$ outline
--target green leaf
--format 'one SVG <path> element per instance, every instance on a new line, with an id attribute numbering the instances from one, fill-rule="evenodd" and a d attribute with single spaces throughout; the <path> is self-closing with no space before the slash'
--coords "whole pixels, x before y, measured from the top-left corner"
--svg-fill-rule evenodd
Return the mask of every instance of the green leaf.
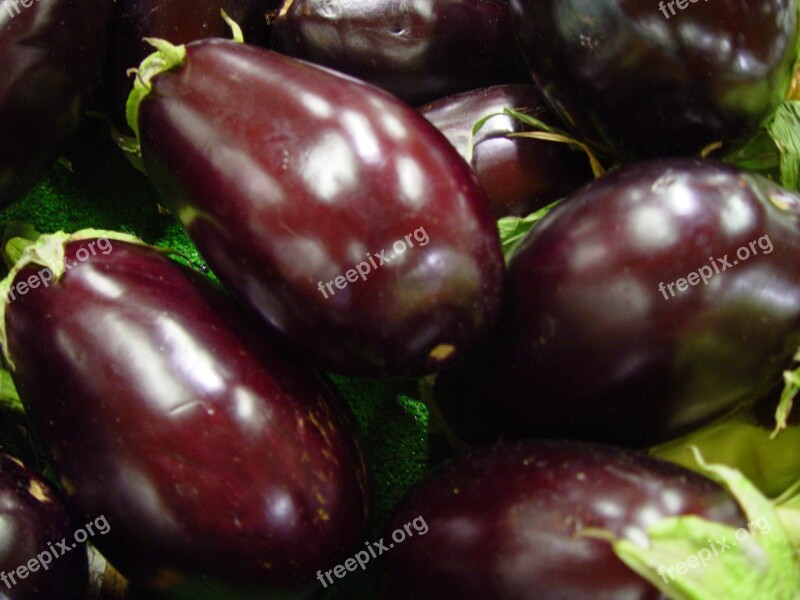
<path id="1" fill-rule="evenodd" d="M 504 112 L 495 112 L 483 116 L 474 123 L 468 137 L 465 151 L 464 158 L 467 163 L 471 164 L 474 152 L 475 140 L 476 136 L 489 120 L 497 116 L 504 116 Z"/>
<path id="2" fill-rule="evenodd" d="M 504 217 L 498 220 L 498 227 L 500 234 L 501 244 L 506 261 L 507 263 L 513 253 L 532 229 L 537 224 L 557 205 L 562 201 L 559 200 L 531 214 L 524 217 Z"/>
<path id="3" fill-rule="evenodd" d="M 695 448 L 696 458 L 707 476 L 719 482 L 737 499 L 749 522 L 747 526 L 738 529 L 692 515 L 662 519 L 647 528 L 648 542 L 646 546 L 616 537 L 606 531 L 587 531 L 588 535 L 611 541 L 614 551 L 621 560 L 670 598 L 677 600 L 797 600 L 800 596 L 800 573 L 792 544 L 771 501 L 765 497 L 738 471 L 722 465 L 707 465 Z"/>
<path id="4" fill-rule="evenodd" d="M 771 430 L 761 426 L 748 411 L 741 411 L 676 439 L 671 440 L 650 449 L 649 454 L 680 465 L 691 470 L 703 472 L 692 454 L 686 450 L 691 446 L 698 446 L 706 460 L 736 468 L 767 496 L 776 497 L 782 494 L 800 478 L 800 426 L 789 426 L 776 437 L 771 435 Z"/>
<path id="5" fill-rule="evenodd" d="M 733 164 L 745 170 L 759 173 L 778 183 L 789 190 L 800 191 L 800 100 L 787 100 L 780 104 L 764 127 L 746 146 L 730 159 Z"/>
<path id="6" fill-rule="evenodd" d="M 767 131 L 777 147 L 780 155 L 780 163 L 781 185 L 792 190 L 800 190 L 800 101 L 784 101 L 775 112 L 772 119 L 767 126 Z"/>
<path id="7" fill-rule="evenodd" d="M 10 374 L 7 370 L 0 368 L 0 407 L 8 409 L 15 413 L 24 413 L 24 409 L 18 395 Z"/>

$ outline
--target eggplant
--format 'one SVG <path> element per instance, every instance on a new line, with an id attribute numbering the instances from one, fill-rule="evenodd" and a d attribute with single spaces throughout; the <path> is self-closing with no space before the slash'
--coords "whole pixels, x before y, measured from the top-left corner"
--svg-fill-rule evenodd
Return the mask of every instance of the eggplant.
<path id="1" fill-rule="evenodd" d="M 27 250 L 4 283 L 4 349 L 20 397 L 53 464 L 72 512 L 82 519 L 105 514 L 111 531 L 94 541 L 101 552 L 131 583 L 158 591 L 207 598 L 243 595 L 305 597 L 314 587 L 314 572 L 337 562 L 364 539 L 368 505 L 365 468 L 351 416 L 329 382 L 280 356 L 256 331 L 228 295 L 206 277 L 167 258 L 164 254 L 129 239 L 91 232 L 45 236 Z"/>
<path id="2" fill-rule="evenodd" d="M 554 108 L 586 138 L 622 158 L 639 158 L 698 153 L 710 145 L 721 141 L 723 154 L 733 152 L 755 134 L 783 98 L 790 83 L 797 55 L 798 3 L 794 0 L 715 0 L 711 2 L 654 2 L 650 0 L 599 0 L 579 3 L 568 0 L 510 0 L 513 27 L 533 76 Z"/>
<path id="3" fill-rule="evenodd" d="M 145 42 L 143 38 L 156 38 L 165 39 L 175 44 L 183 44 L 203 38 L 229 36 L 230 29 L 220 14 L 222 9 L 241 27 L 247 43 L 268 47 L 270 38 L 268 15 L 275 12 L 280 4 L 280 0 L 121 0 L 115 9 L 114 63 L 115 113 L 119 125 L 125 127 L 125 104 L 132 87 L 132 80 L 127 70 L 137 67 L 146 56 L 152 52 L 152 47 Z"/>
<path id="4" fill-rule="evenodd" d="M 138 133 L 147 175 L 226 288 L 248 305 L 283 347 L 325 369 L 351 375 L 415 375 L 431 372 L 454 360 L 488 331 L 497 312 L 504 267 L 497 228 L 487 200 L 472 171 L 439 131 L 414 110 L 383 91 L 356 80 L 274 52 L 224 40 L 203 40 L 163 54 L 168 66 L 142 85 L 150 89 L 128 115 Z"/>
<path id="5" fill-rule="evenodd" d="M 507 137 L 511 134 L 532 131 L 531 127 L 510 116 L 499 115 L 487 120 L 474 136 L 472 154 L 468 155 L 472 128 L 481 118 L 510 109 L 521 111 L 551 126 L 558 126 L 558 119 L 547 106 L 535 85 L 500 85 L 461 93 L 434 101 L 419 108 L 420 112 L 442 132 L 465 159 L 469 160 L 490 200 L 495 217 L 524 216 L 566 195 L 592 179 L 592 172 L 586 155 L 563 144 L 529 138 Z"/>
<path id="6" fill-rule="evenodd" d="M 59 492 L 45 479 L 17 459 L 5 454 L 0 454 L 0 598 L 7 600 L 49 600 L 55 598 L 67 600 L 82 600 L 86 597 L 89 577 L 86 544 L 75 540 L 73 525 Z"/>
<path id="7" fill-rule="evenodd" d="M 329 67 L 354 76 L 383 88 L 409 103 L 416 105 L 451 94 L 496 84 L 530 82 L 526 67 L 511 31 L 508 0 L 338 0 L 334 3 L 327 0 L 285 0 L 273 24 L 272 48 L 282 53 Z"/>
<path id="8" fill-rule="evenodd" d="M 105 44 L 111 18 L 112 0 L 6 0 L 0 4 L 0 208 L 17 200 L 46 172 L 78 125 L 99 78 L 105 53 Z"/>
<path id="9" fill-rule="evenodd" d="M 629 164 L 570 195 L 534 228 L 510 258 L 500 325 L 484 348 L 462 364 L 440 374 L 435 391 L 437 402 L 454 432 L 469 441 L 488 441 L 501 437 L 565 437 L 641 448 L 668 440 L 759 399 L 779 383 L 800 343 L 800 197 L 765 179 L 713 161 L 677 157 Z"/>
<path id="10" fill-rule="evenodd" d="M 647 527 L 669 516 L 694 515 L 731 526 L 743 526 L 747 521 L 737 502 L 721 486 L 693 472 L 646 455 L 607 446 L 569 442 L 532 440 L 506 443 L 477 450 L 446 463 L 414 487 L 398 507 L 386 530 L 388 551 L 382 557 L 381 581 L 386 600 L 437 600 L 444 597 L 465 600 L 610 600 L 614 599 L 649 600 L 664 598 L 656 588 L 625 565 L 615 554 L 609 541 L 582 535 L 597 527 L 639 544 L 647 540 Z M 422 517 L 429 528 L 425 535 L 393 536 L 405 524 Z M 670 578 L 669 565 L 665 565 L 664 576 Z"/>

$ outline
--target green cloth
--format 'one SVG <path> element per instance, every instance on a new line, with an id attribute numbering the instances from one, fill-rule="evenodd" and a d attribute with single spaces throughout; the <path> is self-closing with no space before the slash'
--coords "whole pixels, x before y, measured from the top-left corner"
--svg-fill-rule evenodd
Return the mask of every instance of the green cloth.
<path id="1" fill-rule="evenodd" d="M 73 231 L 89 227 L 133 233 L 150 244 L 172 248 L 183 253 L 197 266 L 205 266 L 203 261 L 174 218 L 159 209 L 158 198 L 144 176 L 133 168 L 114 145 L 99 122 L 89 122 L 71 148 L 64 153 L 67 158 L 54 165 L 47 176 L 18 203 L 2 212 L 0 226 L 4 232 L 8 221 L 27 222 L 40 232 Z M 399 498 L 429 465 L 429 445 L 441 439 L 428 436 L 428 410 L 420 401 L 416 380 L 383 382 L 375 380 L 332 377 L 351 407 L 361 428 L 363 446 L 370 471 L 373 507 L 369 537 L 364 542 L 373 542 L 384 536 L 382 529 Z M 0 412 L 0 450 L 16 455 L 42 469 L 46 462 L 35 455 L 23 417 L 6 409 Z M 378 564 L 372 562 L 365 570 L 350 573 L 324 591 L 320 583 L 320 599 L 373 599 Z M 437 454 L 447 453 L 441 442 Z"/>

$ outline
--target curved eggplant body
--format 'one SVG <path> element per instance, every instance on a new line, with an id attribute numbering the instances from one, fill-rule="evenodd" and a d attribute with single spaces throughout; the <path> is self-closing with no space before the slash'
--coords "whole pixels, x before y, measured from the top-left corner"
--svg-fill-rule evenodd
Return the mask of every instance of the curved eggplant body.
<path id="1" fill-rule="evenodd" d="M 512 32 L 507 0 L 335 0 L 286 0 L 273 26 L 272 47 L 279 52 L 326 66 L 362 79 L 385 89 L 413 105 L 455 93 L 502 83 L 531 82 Z"/>
<path id="2" fill-rule="evenodd" d="M 416 111 L 378 89 L 348 77 L 269 51 L 221 40 L 208 40 L 188 45 L 185 65 L 152 78 L 153 91 L 140 103 L 139 124 L 143 158 L 148 175 L 224 285 L 254 309 L 283 344 L 328 370 L 360 375 L 377 374 L 412 375 L 433 371 L 456 358 L 491 326 L 497 311 L 503 270 L 498 234 L 486 197 L 470 169 L 444 137 Z"/>
<path id="3" fill-rule="evenodd" d="M 84 600 L 87 594 L 88 568 L 85 544 L 75 542 L 73 525 L 60 496 L 46 480 L 8 455 L 0 454 L 0 575 L 0 598 L 7 600 L 48 600 L 56 598 L 67 600 Z M 58 543 L 66 540 L 66 551 Z M 26 569 L 20 572 L 19 567 Z"/>
<path id="4" fill-rule="evenodd" d="M 45 173 L 68 138 L 74 133 L 100 74 L 112 5 L 112 0 L 46 0 L 26 1 L 27 7 L 19 0 L 1 0 L 0 5 L 0 207 L 15 201 Z"/>
<path id="5" fill-rule="evenodd" d="M 748 140 L 782 100 L 791 80 L 797 53 L 798 27 L 798 4 L 796 0 L 727 0 L 670 2 L 646 0 L 510 0 L 513 27 L 535 80 L 556 109 L 586 137 L 598 141 L 621 157 L 654 157 L 697 153 L 715 142 L 723 142 L 722 152 L 730 152 Z"/>
<path id="6" fill-rule="evenodd" d="M 475 136 L 471 164 L 490 200 L 495 217 L 499 218 L 510 215 L 524 216 L 570 193 L 593 178 L 586 154 L 572 150 L 564 144 L 527 138 L 508 137 L 509 134 L 531 131 L 530 127 L 509 116 L 497 115 L 486 121 Z M 538 89 L 533 85 L 500 85 L 451 96 L 429 103 L 418 110 L 439 129 L 466 159 L 470 133 L 475 123 L 485 116 L 502 112 L 506 108 L 521 111 L 548 124 L 556 125 L 557 119 L 546 106 Z"/>
<path id="7" fill-rule="evenodd" d="M 779 383 L 800 343 L 800 198 L 765 180 L 716 162 L 688 159 L 667 159 L 629 164 L 581 189 L 558 206 L 528 235 L 509 262 L 501 323 L 485 355 L 439 376 L 436 395 L 456 430 L 471 439 L 493 439 L 497 435 L 528 437 L 565 437 L 641 447 L 668 440 L 756 399 Z"/>
<path id="8" fill-rule="evenodd" d="M 717 484 L 681 467 L 634 452 L 608 447 L 573 442 L 525 441 L 480 449 L 447 463 L 415 487 L 401 503 L 386 530 L 385 540 L 412 522 L 412 533 L 426 530 L 415 522 L 422 517 L 428 531 L 408 537 L 386 554 L 383 566 L 385 600 L 437 600 L 444 598 L 475 600 L 665 600 L 656 588 L 625 565 L 613 552 L 610 542 L 579 535 L 585 530 L 597 527 L 640 544 L 653 523 L 672 516 L 693 515 L 732 526 L 743 526 L 746 520 L 735 500 Z"/>
<path id="9" fill-rule="evenodd" d="M 7 307 L 8 349 L 16 367 L 12 374 L 22 400 L 51 458 L 72 510 L 86 519 L 103 514 L 111 527 L 109 533 L 93 541 L 114 566 L 133 582 L 170 592 L 193 590 L 197 597 L 212 598 L 233 588 L 267 595 L 282 593 L 302 595 L 312 589 L 315 570 L 329 568 L 363 539 L 367 508 L 364 467 L 348 414 L 328 384 L 288 362 L 263 342 L 229 298 L 206 278 L 145 247 L 104 239 L 67 243 L 66 264 L 77 264 L 57 281 L 12 298 Z M 39 268 L 28 265 L 17 274 L 16 282 L 35 281 Z"/>

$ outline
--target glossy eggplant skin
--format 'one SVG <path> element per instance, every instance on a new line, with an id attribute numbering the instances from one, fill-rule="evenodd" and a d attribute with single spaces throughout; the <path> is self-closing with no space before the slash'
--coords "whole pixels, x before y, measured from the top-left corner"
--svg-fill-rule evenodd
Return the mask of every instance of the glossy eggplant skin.
<path id="1" fill-rule="evenodd" d="M 719 485 L 686 469 L 631 451 L 605 446 L 568 442 L 535 440 L 507 443 L 480 449 L 447 463 L 415 487 L 401 503 L 387 529 L 387 541 L 394 530 L 422 515 L 429 528 L 425 535 L 409 537 L 386 553 L 381 575 L 386 600 L 433 600 L 441 598 L 512 600 L 616 600 L 653 600 L 664 598 L 657 589 L 617 559 L 608 541 L 577 536 L 586 528 L 603 528 L 637 543 L 646 538 L 646 527 L 666 517 L 691 514 L 737 527 L 747 524 L 738 504 Z"/>
<path id="2" fill-rule="evenodd" d="M 524 216 L 572 192 L 593 178 L 587 157 L 583 152 L 575 151 L 563 144 L 524 138 L 508 138 L 507 134 L 531 131 L 532 128 L 511 117 L 500 115 L 488 120 L 475 135 L 474 146 L 470 163 L 489 198 L 495 218 L 512 215 Z M 487 115 L 501 113 L 506 108 L 522 111 L 552 126 L 559 126 L 557 117 L 548 109 L 536 85 L 501 85 L 469 91 L 437 100 L 419 108 L 420 112 L 439 129 L 466 159 L 471 129 L 479 119 Z"/>
<path id="3" fill-rule="evenodd" d="M 285 0 L 273 26 L 272 47 L 279 52 L 326 66 L 362 79 L 387 90 L 405 101 L 415 105 L 451 94 L 496 84 L 526 82 L 531 80 L 512 34 L 507 0 L 336 0 Z"/>
<path id="4" fill-rule="evenodd" d="M 132 77 L 127 74 L 128 70 L 139 66 L 143 59 L 155 49 L 142 38 L 153 38 L 164 39 L 176 45 L 211 37 L 231 37 L 230 29 L 223 19 L 220 11 L 224 10 L 242 28 L 244 39 L 247 43 L 268 47 L 270 36 L 267 15 L 277 10 L 281 0 L 122 0 L 115 9 L 114 59 L 115 107 L 120 124 L 124 124 L 125 105 L 132 86 Z"/>
<path id="5" fill-rule="evenodd" d="M 50 455 L 72 511 L 83 518 L 105 515 L 111 531 L 96 540 L 98 548 L 131 582 L 172 593 L 195 589 L 196 597 L 213 598 L 230 590 L 303 597 L 314 587 L 314 572 L 336 563 L 364 538 L 367 504 L 364 466 L 349 414 L 329 384 L 286 360 L 267 345 L 229 297 L 203 276 L 146 247 L 113 240 L 109 254 L 99 253 L 65 273 L 58 283 L 30 290 L 7 306 L 8 345 L 15 369 L 11 374 L 35 428 Z M 65 260 L 72 265 L 97 240 L 67 243 Z M 30 265 L 19 272 L 16 281 L 29 280 L 39 269 Z"/>
<path id="6" fill-rule="evenodd" d="M 284 346 L 326 369 L 354 375 L 415 375 L 432 371 L 457 358 L 489 329 L 497 312 L 504 268 L 497 229 L 484 193 L 471 170 L 444 137 L 416 111 L 382 91 L 354 79 L 269 51 L 221 40 L 207 40 L 188 45 L 185 66 L 153 78 L 153 92 L 144 99 L 138 112 L 142 153 L 148 176 L 224 285 L 252 308 Z M 358 264 L 365 277 L 352 277 Z"/>
<path id="7" fill-rule="evenodd" d="M 514 29 L 533 76 L 555 108 L 587 138 L 601 143 L 623 158 L 696 154 L 714 142 L 723 141 L 723 152 L 732 151 L 747 140 L 780 102 L 791 80 L 797 49 L 797 2 L 793 0 L 724 0 L 692 3 L 672 16 L 667 2 L 664 9 L 650 0 L 601 0 L 578 3 L 567 0 L 510 0 Z"/>
<path id="8" fill-rule="evenodd" d="M 5 600 L 49 600 L 56 598 L 67 600 L 84 600 L 87 594 L 88 576 L 88 564 L 85 544 L 75 542 L 75 547 L 55 558 L 49 550 L 63 539 L 73 541 L 74 528 L 60 495 L 49 482 L 14 458 L 0 453 L 0 571 L 3 575 L 3 580 L 0 584 L 0 596 Z M 21 579 L 16 571 L 21 566 L 27 566 L 33 558 L 38 564 Z"/>
<path id="9" fill-rule="evenodd" d="M 680 158 L 632 163 L 582 188 L 554 209 L 529 235 L 510 259 L 500 325 L 484 351 L 448 372 L 441 373 L 436 385 L 437 400 L 451 426 L 467 440 L 486 441 L 500 437 L 564 437 L 642 448 L 678 436 L 768 392 L 780 379 L 800 344 L 800 214 L 797 196 L 761 178 L 712 161 Z"/>
<path id="10" fill-rule="evenodd" d="M 112 0 L 37 0 L 27 7 L 13 0 L 0 1 L 0 208 L 16 200 L 45 173 L 64 144 L 76 129 L 100 75 L 111 14 Z"/>

